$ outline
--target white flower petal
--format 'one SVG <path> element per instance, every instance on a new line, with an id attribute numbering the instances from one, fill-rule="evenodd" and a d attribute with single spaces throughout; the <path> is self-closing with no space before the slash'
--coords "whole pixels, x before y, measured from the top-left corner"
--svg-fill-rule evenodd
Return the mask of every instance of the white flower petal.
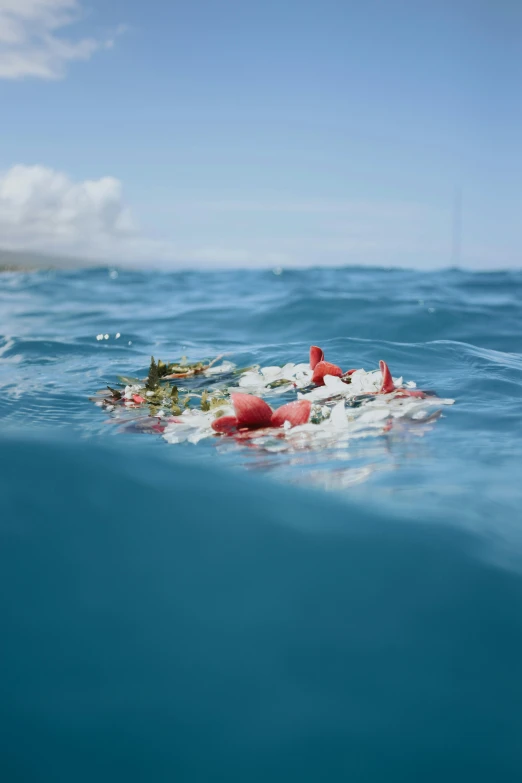
<path id="1" fill-rule="evenodd" d="M 270 383 L 283 377 L 281 368 L 277 366 L 270 366 L 261 368 L 261 372 L 264 379 L 266 383 Z"/>
<path id="2" fill-rule="evenodd" d="M 337 429 L 345 429 L 348 427 L 348 423 L 344 401 L 341 401 L 332 408 L 330 417 L 329 421 L 331 426 Z"/>
<path id="3" fill-rule="evenodd" d="M 234 369 L 236 365 L 229 361 L 225 361 L 219 365 L 214 365 L 205 370 L 204 373 L 206 375 L 216 375 L 225 373 L 229 372 Z"/>

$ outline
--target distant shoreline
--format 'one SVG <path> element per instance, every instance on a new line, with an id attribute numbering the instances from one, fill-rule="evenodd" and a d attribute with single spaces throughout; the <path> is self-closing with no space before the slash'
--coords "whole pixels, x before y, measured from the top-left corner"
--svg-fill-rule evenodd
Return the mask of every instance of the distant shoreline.
<path id="1" fill-rule="evenodd" d="M 89 261 L 85 259 L 62 256 L 55 256 L 25 251 L 18 251 L 4 250 L 0 249 L 0 273 L 4 272 L 30 272 L 55 269 L 67 269 L 104 266 L 101 262 Z"/>

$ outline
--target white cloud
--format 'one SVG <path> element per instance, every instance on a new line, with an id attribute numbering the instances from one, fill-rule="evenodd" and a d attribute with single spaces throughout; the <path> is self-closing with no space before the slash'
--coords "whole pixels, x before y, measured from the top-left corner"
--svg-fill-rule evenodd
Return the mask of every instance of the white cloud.
<path id="1" fill-rule="evenodd" d="M 58 79 L 63 77 L 68 63 L 79 60 L 88 60 L 98 49 L 111 48 L 114 43 L 114 37 L 103 40 L 90 37 L 73 40 L 62 35 L 63 28 L 67 27 L 80 19 L 82 10 L 78 0 L 0 0 L 0 78 L 9 79 L 18 79 L 29 77 L 48 79 Z M 115 34 L 123 32 L 124 27 L 119 27 Z"/>
<path id="2" fill-rule="evenodd" d="M 192 253 L 192 248 L 176 245 L 172 242 L 146 236 L 140 230 L 123 198 L 122 183 L 109 175 L 96 180 L 73 181 L 65 174 L 45 166 L 17 164 L 0 174 L 0 250 L 26 251 L 102 262 L 123 263 L 178 263 L 205 262 L 206 258 L 197 251 Z"/>
<path id="3" fill-rule="evenodd" d="M 129 210 L 123 203 L 121 182 L 113 177 L 73 182 L 64 174 L 42 166 L 15 165 L 0 176 L 0 231 L 1 243 L 5 248 L 15 249 L 52 250 L 89 256 L 108 254 L 122 243 L 127 242 L 138 234 Z"/>
<path id="4" fill-rule="evenodd" d="M 140 230 L 123 198 L 121 181 L 112 177 L 74 182 L 65 174 L 43 166 L 18 164 L 0 174 L 0 249 L 20 250 L 117 263 L 146 263 L 213 266 L 267 266 L 292 263 L 292 257 L 255 244 L 245 248 L 223 243 L 206 244 L 199 242 L 197 237 L 179 239 L 175 242 L 157 239 L 144 235 Z"/>

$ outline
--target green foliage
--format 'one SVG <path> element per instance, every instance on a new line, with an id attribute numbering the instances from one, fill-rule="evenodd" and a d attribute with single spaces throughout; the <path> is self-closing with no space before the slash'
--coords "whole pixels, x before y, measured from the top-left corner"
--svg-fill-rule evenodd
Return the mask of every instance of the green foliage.
<path id="1" fill-rule="evenodd" d="M 150 391 L 155 391 L 159 384 L 159 375 L 158 366 L 155 361 L 154 356 L 152 356 L 147 379 L 146 384 L 146 389 Z"/>
<path id="2" fill-rule="evenodd" d="M 189 364 L 180 362 L 181 363 L 170 363 L 165 366 L 165 371 L 162 375 L 185 375 L 198 374 L 202 372 L 206 369 L 207 365 L 202 362 L 198 362 Z"/>
<path id="3" fill-rule="evenodd" d="M 206 411 L 205 412 L 210 410 L 210 403 L 208 398 L 209 396 L 207 390 L 204 390 L 201 397 L 201 401 L 200 406 L 202 411 Z"/>
<path id="4" fill-rule="evenodd" d="M 226 403 L 228 392 L 225 385 L 217 389 L 213 380 L 213 389 L 202 389 L 199 394 L 192 392 L 190 387 L 185 387 L 183 378 L 189 379 L 202 373 L 218 359 L 211 362 L 207 360 L 195 362 L 189 362 L 186 356 L 174 362 L 167 362 L 157 360 L 152 355 L 146 380 L 131 376 L 118 376 L 119 383 L 123 386 L 131 386 L 136 387 L 136 393 L 140 394 L 146 401 L 142 404 L 148 407 L 150 416 L 162 408 L 171 411 L 173 415 L 181 415 L 183 409 L 190 408 L 192 398 L 197 399 L 203 412 L 212 411 Z M 111 396 L 110 400 L 105 392 L 108 402 L 114 403 L 118 401 L 123 402 L 123 391 L 107 386 Z M 180 376 L 178 385 L 169 386 L 168 380 Z"/>
<path id="5" fill-rule="evenodd" d="M 224 398 L 221 393 L 214 396 L 209 400 L 209 409 L 212 410 L 224 404 Z"/>
<path id="6" fill-rule="evenodd" d="M 161 378 L 168 374 L 168 365 L 160 360 L 159 359 L 157 363 L 158 377 Z"/>

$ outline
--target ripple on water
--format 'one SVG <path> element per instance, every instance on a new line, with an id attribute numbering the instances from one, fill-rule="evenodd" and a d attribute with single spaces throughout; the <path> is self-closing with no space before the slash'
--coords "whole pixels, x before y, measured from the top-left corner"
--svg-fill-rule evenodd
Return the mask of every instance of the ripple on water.
<path id="1" fill-rule="evenodd" d="M 29 274 L 9 274 L 0 276 L 0 330 L 0 413 L 4 427 L 67 427 L 79 437 L 104 438 L 115 429 L 105 426 L 106 414 L 90 402 L 89 396 L 121 375 L 145 376 L 151 354 L 167 360 L 186 355 L 191 359 L 210 358 L 224 352 L 239 366 L 280 364 L 306 361 L 310 343 L 321 343 L 330 358 L 343 367 L 376 367 L 380 358 L 388 361 L 393 372 L 457 401 L 450 414 L 420 436 L 411 431 L 394 434 L 373 443 L 361 441 L 320 455 L 305 451 L 288 460 L 275 453 L 263 461 L 249 449 L 203 447 L 193 454 L 186 445 L 178 448 L 192 460 L 220 459 L 224 466 L 267 471 L 273 476 L 294 483 L 318 482 L 373 502 L 403 505 L 404 496 L 415 497 L 409 512 L 421 517 L 423 505 L 438 497 L 444 517 L 481 519 L 493 526 L 519 514 L 520 500 L 516 465 L 522 463 L 521 428 L 519 410 L 522 364 L 520 329 L 522 318 L 522 274 L 516 273 L 475 274 L 456 270 L 430 273 L 353 268 L 271 272 L 152 272 L 97 269 Z M 144 436 L 121 435 L 121 451 L 144 449 Z M 498 514 L 482 514 L 481 497 L 496 497 Z M 494 486 L 514 487 L 500 496 Z M 161 455 L 170 450 L 155 439 Z M 444 488 L 460 486 L 457 496 Z"/>

